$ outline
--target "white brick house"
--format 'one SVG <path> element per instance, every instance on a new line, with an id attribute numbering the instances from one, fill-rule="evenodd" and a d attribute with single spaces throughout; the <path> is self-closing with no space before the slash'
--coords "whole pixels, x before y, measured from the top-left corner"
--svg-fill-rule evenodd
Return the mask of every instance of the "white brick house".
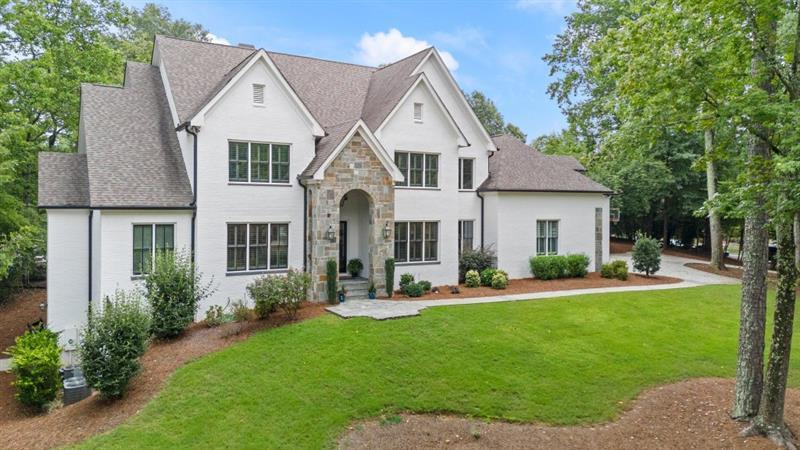
<path id="1" fill-rule="evenodd" d="M 119 289 L 134 288 L 152 252 L 164 247 L 192 253 L 200 270 L 218 285 L 217 293 L 200 308 L 246 296 L 245 286 L 259 275 L 295 268 L 311 272 L 314 282 L 313 299 L 324 300 L 324 261 L 359 258 L 365 263 L 364 275 L 383 287 L 385 258 L 396 257 L 398 274 L 410 272 L 437 285 L 457 283 L 459 250 L 463 247 L 494 246 L 500 267 L 514 277 L 528 276 L 528 257 L 543 253 L 585 253 L 592 259 L 591 268 L 608 259 L 608 189 L 585 177 L 582 166 L 572 158 L 544 156 L 510 136 L 490 137 L 475 116 L 434 47 L 379 68 L 294 56 L 246 47 L 195 42 L 157 36 L 151 64 L 128 63 L 123 87 L 82 85 L 79 151 L 73 154 L 40 154 L 40 205 L 48 213 L 48 324 L 69 336 L 84 323 L 88 305 Z"/>

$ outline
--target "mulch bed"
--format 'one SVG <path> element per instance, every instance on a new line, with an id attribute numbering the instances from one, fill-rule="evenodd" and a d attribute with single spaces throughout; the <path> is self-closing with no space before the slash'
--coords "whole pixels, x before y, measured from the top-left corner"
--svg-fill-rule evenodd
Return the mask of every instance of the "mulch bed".
<path id="1" fill-rule="evenodd" d="M 166 381 L 175 370 L 187 362 L 245 339 L 255 332 L 290 323 L 282 313 L 276 313 L 267 320 L 246 322 L 242 324 L 232 323 L 211 329 L 201 324 L 196 324 L 189 328 L 182 337 L 172 341 L 152 343 L 142 358 L 142 371 L 132 381 L 126 394 L 122 399 L 111 402 L 101 400 L 97 395 L 78 403 L 55 410 L 48 414 L 33 415 L 13 399 L 14 390 L 9 384 L 14 378 L 9 374 L 0 372 L 0 447 L 15 449 L 43 449 L 63 446 L 81 441 L 91 436 L 112 429 L 140 411 L 151 398 L 162 389 Z M 298 313 L 296 322 L 324 314 L 325 304 L 308 303 Z"/>
<path id="2" fill-rule="evenodd" d="M 439 286 L 439 293 L 430 292 L 420 297 L 412 298 L 397 291 L 390 300 L 431 300 L 457 298 L 481 297 L 566 290 L 614 287 L 636 286 L 678 283 L 681 279 L 671 277 L 654 275 L 649 277 L 637 274 L 629 274 L 628 280 L 624 281 L 613 279 L 602 278 L 598 272 L 588 273 L 585 278 L 575 278 L 552 280 L 545 281 L 532 278 L 516 279 L 510 280 L 507 289 L 499 290 L 484 286 L 475 288 L 469 288 L 462 284 L 458 286 L 460 292 L 456 294 L 450 293 L 450 286 Z"/>
<path id="3" fill-rule="evenodd" d="M 373 420 L 354 424 L 339 442 L 339 448 L 388 449 L 442 448 L 487 449 L 527 449 L 532 448 L 565 449 L 773 449 L 775 445 L 763 438 L 742 438 L 737 435 L 746 426 L 729 418 L 734 386 L 733 380 L 714 378 L 690 379 L 643 392 L 615 422 L 586 426 L 553 427 L 537 424 L 516 424 L 501 422 L 491 422 L 445 415 L 418 415 L 402 414 L 400 423 L 388 420 Z M 800 430 L 800 391 L 792 389 L 787 391 L 786 421 L 793 430 Z"/>
<path id="4" fill-rule="evenodd" d="M 12 295 L 9 300 L 0 304 L 0 359 L 8 356 L 2 353 L 10 346 L 13 345 L 16 337 L 24 333 L 28 324 L 36 322 L 40 320 L 46 321 L 46 311 L 39 306 L 46 303 L 47 294 L 45 289 L 24 289 Z"/>

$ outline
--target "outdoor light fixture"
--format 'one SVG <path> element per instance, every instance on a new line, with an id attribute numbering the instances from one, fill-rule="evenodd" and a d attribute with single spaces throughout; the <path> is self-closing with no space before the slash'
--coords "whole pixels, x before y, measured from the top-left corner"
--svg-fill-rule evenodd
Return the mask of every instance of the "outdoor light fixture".
<path id="1" fill-rule="evenodd" d="M 335 232 L 332 225 L 329 225 L 326 235 L 327 239 L 332 242 L 335 241 Z"/>
<path id="2" fill-rule="evenodd" d="M 385 239 L 388 239 L 390 237 L 391 233 L 389 222 L 386 222 L 383 231 L 383 235 Z"/>

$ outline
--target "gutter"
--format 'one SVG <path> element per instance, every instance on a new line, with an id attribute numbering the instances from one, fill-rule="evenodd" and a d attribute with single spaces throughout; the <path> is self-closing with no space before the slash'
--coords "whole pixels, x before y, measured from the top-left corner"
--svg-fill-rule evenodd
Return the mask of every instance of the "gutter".
<path id="1" fill-rule="evenodd" d="M 484 216 L 485 218 L 484 209 L 484 197 L 480 191 L 476 190 L 476 194 L 480 199 L 480 231 L 480 241 L 481 249 L 484 249 Z"/>
<path id="2" fill-rule="evenodd" d="M 302 182 L 302 178 L 298 175 L 298 181 L 303 187 L 303 271 L 306 272 L 307 270 L 307 260 L 308 262 L 307 249 L 308 241 L 307 234 L 308 212 L 308 206 L 307 188 L 306 184 Z"/>
<path id="3" fill-rule="evenodd" d="M 195 261 L 196 243 L 196 228 L 197 206 L 197 195 L 198 187 L 197 183 L 198 179 L 197 157 L 198 149 L 198 134 L 197 136 L 198 127 L 194 126 L 191 126 L 190 122 L 185 122 L 177 127 L 176 131 L 184 130 L 189 134 L 193 136 L 193 164 L 192 201 L 190 205 L 192 210 L 190 248 L 190 259 L 193 265 Z"/>
<path id="4" fill-rule="evenodd" d="M 93 280 L 93 244 L 92 240 L 93 232 L 93 216 L 94 210 L 90 209 L 88 216 L 88 314 L 90 319 L 92 312 Z"/>

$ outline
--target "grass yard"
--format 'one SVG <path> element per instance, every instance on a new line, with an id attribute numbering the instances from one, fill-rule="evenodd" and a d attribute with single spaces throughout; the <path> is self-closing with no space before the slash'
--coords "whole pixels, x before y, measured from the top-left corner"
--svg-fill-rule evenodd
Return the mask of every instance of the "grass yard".
<path id="1" fill-rule="evenodd" d="M 425 412 L 452 412 L 475 417 L 566 424 L 606 421 L 614 418 L 642 389 L 690 377 L 733 376 L 737 344 L 739 286 L 713 286 L 688 289 L 594 295 L 536 301 L 425 309 L 421 317 L 380 322 L 368 319 L 342 320 L 331 315 L 260 333 L 241 343 L 191 363 L 177 371 L 163 392 L 129 423 L 83 444 L 87 447 L 140 448 L 144 447 L 315 448 L 332 446 L 351 421 L 402 411 Z M 797 385 L 798 359 L 792 359 L 790 382 Z"/>

